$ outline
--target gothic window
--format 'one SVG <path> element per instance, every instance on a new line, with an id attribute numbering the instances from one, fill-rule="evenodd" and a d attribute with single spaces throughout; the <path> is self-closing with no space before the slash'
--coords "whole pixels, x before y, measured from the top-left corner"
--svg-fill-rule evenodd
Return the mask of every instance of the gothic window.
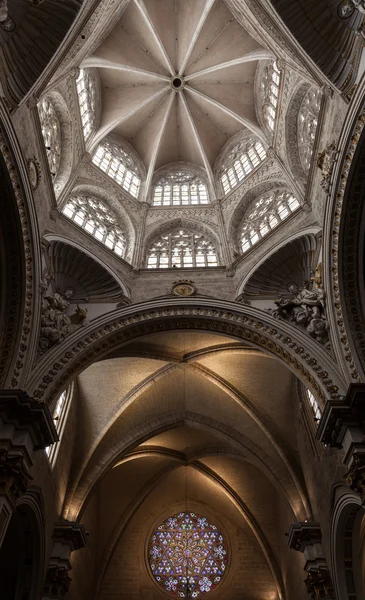
<path id="1" fill-rule="evenodd" d="M 261 142 L 256 142 L 253 140 L 248 141 L 250 142 L 239 143 L 231 150 L 226 159 L 221 174 L 221 181 L 225 195 L 228 193 L 242 181 L 246 178 L 248 174 L 256 168 L 266 157 L 266 152 Z"/>
<path id="2" fill-rule="evenodd" d="M 206 517 L 191 513 L 182 512 L 168 518 L 158 526 L 150 539 L 148 553 L 149 564 L 153 575 L 159 586 L 166 592 L 178 597 L 196 598 L 207 594 L 215 589 L 224 577 L 227 567 L 227 547 L 223 535 L 214 524 L 210 523 Z"/>
<path id="3" fill-rule="evenodd" d="M 307 172 L 309 170 L 318 120 L 318 116 L 320 108 L 321 98 L 321 91 L 317 88 L 312 87 L 307 92 L 302 102 L 298 115 L 298 144 L 299 154 L 303 169 Z"/>
<path id="4" fill-rule="evenodd" d="M 101 201 L 93 197 L 77 196 L 71 198 L 65 205 L 62 212 L 70 219 L 102 243 L 112 250 L 118 255 L 124 257 L 126 246 L 126 242 L 124 234 L 122 230 L 118 225 L 115 217 L 108 207 Z"/>
<path id="5" fill-rule="evenodd" d="M 72 394 L 72 387 L 67 390 L 63 391 L 58 398 L 56 404 L 53 414 L 52 418 L 59 438 L 59 441 L 45 449 L 47 455 L 51 463 L 54 463 L 64 429 L 66 422 L 68 411 L 70 405 Z"/>
<path id="6" fill-rule="evenodd" d="M 209 204 L 208 192 L 207 187 L 200 177 L 195 174 L 188 171 L 179 170 L 164 175 L 159 179 L 155 185 L 153 195 L 153 206 L 172 206 L 205 204 Z"/>
<path id="7" fill-rule="evenodd" d="M 263 100 L 263 109 L 264 117 L 270 129 L 274 130 L 277 109 L 280 80 L 280 72 L 275 61 L 266 66 L 262 82 Z"/>
<path id="8" fill-rule="evenodd" d="M 79 105 L 83 131 L 85 141 L 87 140 L 93 128 L 95 120 L 95 115 L 96 93 L 95 84 L 89 71 L 81 68 L 76 82 Z"/>
<path id="9" fill-rule="evenodd" d="M 271 231 L 276 228 L 279 224 L 290 216 L 300 206 L 298 201 L 291 193 L 283 191 L 272 191 L 251 203 L 247 211 L 242 224 L 241 233 L 241 242 L 242 252 L 244 253 L 257 243 Z"/>
<path id="10" fill-rule="evenodd" d="M 147 268 L 174 268 L 209 267 L 218 266 L 218 258 L 216 249 L 212 242 L 203 235 L 182 229 L 177 229 L 158 238 L 150 247 L 147 254 Z"/>
<path id="11" fill-rule="evenodd" d="M 50 171 L 53 181 L 56 179 L 59 168 L 61 152 L 61 136 L 60 123 L 53 105 L 49 99 L 45 98 L 38 103 L 38 111 L 43 138 L 45 146 Z"/>
<path id="12" fill-rule="evenodd" d="M 313 393 L 308 389 L 306 389 L 306 392 L 307 398 L 311 407 L 315 420 L 318 421 L 320 420 L 322 415 L 320 407 Z"/>
<path id="13" fill-rule="evenodd" d="M 130 193 L 133 197 L 137 198 L 140 189 L 141 179 L 138 174 L 138 169 L 132 157 L 119 146 L 108 141 L 106 141 L 99 145 L 93 157 L 93 162 L 110 177 L 116 181 L 123 189 Z"/>

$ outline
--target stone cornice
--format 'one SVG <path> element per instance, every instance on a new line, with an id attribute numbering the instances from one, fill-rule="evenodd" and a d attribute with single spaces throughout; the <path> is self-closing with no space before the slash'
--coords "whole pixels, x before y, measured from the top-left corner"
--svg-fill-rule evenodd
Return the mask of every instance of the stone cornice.
<path id="1" fill-rule="evenodd" d="M 317 437 L 323 444 L 333 447 L 342 448 L 342 443 L 348 427 L 356 427 L 365 431 L 365 384 L 360 384 L 351 384 L 345 397 L 338 400 L 331 399 L 327 402 L 318 428 Z"/>

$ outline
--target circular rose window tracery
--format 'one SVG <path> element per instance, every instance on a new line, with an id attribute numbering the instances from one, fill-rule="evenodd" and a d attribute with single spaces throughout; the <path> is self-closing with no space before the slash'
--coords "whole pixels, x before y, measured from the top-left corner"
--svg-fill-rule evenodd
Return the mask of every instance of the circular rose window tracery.
<path id="1" fill-rule="evenodd" d="M 163 589 L 175 596 L 196 598 L 213 590 L 221 581 L 226 571 L 227 565 L 227 548 L 223 536 L 216 526 L 210 523 L 206 517 L 192 513 L 182 512 L 168 518 L 161 524 L 157 528 L 151 537 L 148 550 L 149 564 L 154 578 Z"/>

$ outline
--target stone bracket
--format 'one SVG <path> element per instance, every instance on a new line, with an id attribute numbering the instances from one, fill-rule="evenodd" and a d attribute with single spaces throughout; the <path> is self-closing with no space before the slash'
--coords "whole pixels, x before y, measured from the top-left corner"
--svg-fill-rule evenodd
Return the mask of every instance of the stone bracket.
<path id="1" fill-rule="evenodd" d="M 355 383 L 350 385 L 346 396 L 340 400 L 327 400 L 317 432 L 317 437 L 324 445 L 339 448 L 343 448 L 346 432 L 351 428 L 356 429 L 361 433 L 361 437 L 364 437 L 365 429 L 365 384 L 361 383 Z"/>

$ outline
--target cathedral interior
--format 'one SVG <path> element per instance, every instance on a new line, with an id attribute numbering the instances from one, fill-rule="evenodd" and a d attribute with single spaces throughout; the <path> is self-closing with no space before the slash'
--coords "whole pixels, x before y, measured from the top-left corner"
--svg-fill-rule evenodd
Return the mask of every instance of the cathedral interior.
<path id="1" fill-rule="evenodd" d="M 192 600 L 365 600 L 365 0 L 0 0 L 0 600 Z"/>

